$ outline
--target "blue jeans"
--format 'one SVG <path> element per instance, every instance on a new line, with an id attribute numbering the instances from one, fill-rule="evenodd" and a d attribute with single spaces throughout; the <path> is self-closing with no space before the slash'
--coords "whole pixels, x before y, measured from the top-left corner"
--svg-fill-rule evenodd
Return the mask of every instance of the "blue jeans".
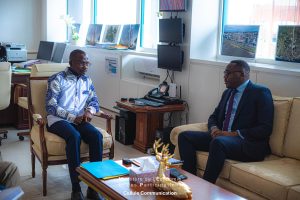
<path id="1" fill-rule="evenodd" d="M 98 161 L 102 161 L 103 143 L 103 136 L 94 126 L 87 122 L 84 122 L 78 125 L 73 124 L 63 120 L 54 123 L 50 127 L 46 126 L 48 131 L 57 135 L 64 139 L 66 143 L 66 153 L 68 164 L 69 172 L 72 184 L 72 191 L 81 191 L 79 183 L 78 174 L 75 169 L 80 165 L 80 147 L 81 139 L 89 145 L 89 156 L 91 162 Z"/>

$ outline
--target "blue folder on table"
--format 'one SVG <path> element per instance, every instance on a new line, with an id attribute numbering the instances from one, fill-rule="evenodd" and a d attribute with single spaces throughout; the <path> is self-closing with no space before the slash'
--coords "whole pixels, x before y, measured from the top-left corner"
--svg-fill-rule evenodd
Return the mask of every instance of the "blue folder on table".
<path id="1" fill-rule="evenodd" d="M 126 168 L 120 165 L 114 161 L 112 160 L 104 160 L 106 161 L 98 162 L 89 162 L 81 164 L 82 169 L 83 168 L 93 175 L 94 177 L 102 179 L 108 179 L 117 177 L 130 174 L 129 173 L 129 170 Z"/>

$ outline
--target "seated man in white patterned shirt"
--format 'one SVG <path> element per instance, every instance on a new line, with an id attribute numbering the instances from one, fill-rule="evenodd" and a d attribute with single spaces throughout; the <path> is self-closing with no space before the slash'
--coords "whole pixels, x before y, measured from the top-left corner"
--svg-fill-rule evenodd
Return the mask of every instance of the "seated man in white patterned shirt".
<path id="1" fill-rule="evenodd" d="M 102 141 L 103 139 L 102 135 L 90 122 L 94 113 L 99 111 L 99 102 L 92 83 L 92 80 L 85 74 L 90 64 L 87 56 L 84 51 L 78 49 L 71 52 L 69 58 L 70 67 L 66 68 L 66 70 L 53 75 L 48 79 L 48 87 L 46 97 L 47 122 L 48 121 L 47 130 L 63 138 L 66 142 L 66 152 L 70 176 L 72 184 L 72 190 L 71 199 L 84 199 L 79 183 L 78 174 L 75 170 L 80 164 L 80 147 L 81 139 L 89 145 L 90 161 L 101 161 L 102 157 L 103 145 Z M 89 187 L 87 191 L 87 197 L 90 199 L 100 199 L 99 195 Z"/>

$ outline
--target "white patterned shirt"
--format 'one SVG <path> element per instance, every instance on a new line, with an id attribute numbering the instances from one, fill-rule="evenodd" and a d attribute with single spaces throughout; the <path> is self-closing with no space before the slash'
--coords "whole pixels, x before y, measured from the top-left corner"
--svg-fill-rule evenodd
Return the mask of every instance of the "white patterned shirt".
<path id="1" fill-rule="evenodd" d="M 76 76 L 69 68 L 66 68 L 65 71 L 60 72 L 51 76 L 48 80 L 48 86 L 46 96 L 46 105 L 47 117 L 48 125 L 50 126 L 54 123 L 61 120 L 65 120 L 73 123 L 77 116 L 82 116 L 85 110 L 89 110 L 93 114 L 99 111 L 99 102 L 92 81 L 88 76 L 84 75 L 80 76 Z"/>

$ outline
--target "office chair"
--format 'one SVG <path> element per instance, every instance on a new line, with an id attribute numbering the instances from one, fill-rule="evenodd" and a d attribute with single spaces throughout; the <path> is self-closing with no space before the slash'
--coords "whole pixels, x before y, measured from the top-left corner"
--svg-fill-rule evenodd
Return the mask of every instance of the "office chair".
<path id="1" fill-rule="evenodd" d="M 0 62 L 7 62 L 7 55 L 6 48 L 4 46 L 0 45 Z"/>
<path id="2" fill-rule="evenodd" d="M 47 190 L 46 186 L 47 182 L 47 170 L 48 166 L 52 165 L 56 165 L 67 164 L 66 151 L 65 153 L 66 144 L 64 140 L 60 137 L 52 133 L 47 131 L 46 126 L 46 112 L 45 108 L 47 84 L 48 77 L 54 73 L 46 70 L 45 65 L 60 65 L 58 64 L 51 64 L 42 64 L 33 66 L 29 83 L 29 93 L 28 97 L 29 103 L 29 111 L 31 116 L 30 121 L 31 130 L 30 133 L 30 144 L 32 168 L 32 177 L 35 177 L 35 156 L 40 161 L 42 169 L 43 189 L 43 196 L 47 195 Z M 111 130 L 111 116 L 102 112 L 96 114 L 96 116 L 106 119 L 106 130 L 98 128 L 103 136 L 103 158 L 107 157 L 112 160 L 114 156 L 114 143 Z M 88 147 L 82 140 L 80 149 L 81 155 L 81 160 L 86 162 L 89 158 Z"/>
<path id="3" fill-rule="evenodd" d="M 4 110 L 5 109 L 9 106 L 10 102 L 11 90 L 11 64 L 8 62 L 0 62 L 0 84 L 1 88 L 0 93 L 0 110 Z M 7 137 L 7 130 L 0 130 L 0 134 L 3 134 L 3 137 L 0 136 L 0 146 L 1 144 L 2 139 L 6 139 Z"/>

